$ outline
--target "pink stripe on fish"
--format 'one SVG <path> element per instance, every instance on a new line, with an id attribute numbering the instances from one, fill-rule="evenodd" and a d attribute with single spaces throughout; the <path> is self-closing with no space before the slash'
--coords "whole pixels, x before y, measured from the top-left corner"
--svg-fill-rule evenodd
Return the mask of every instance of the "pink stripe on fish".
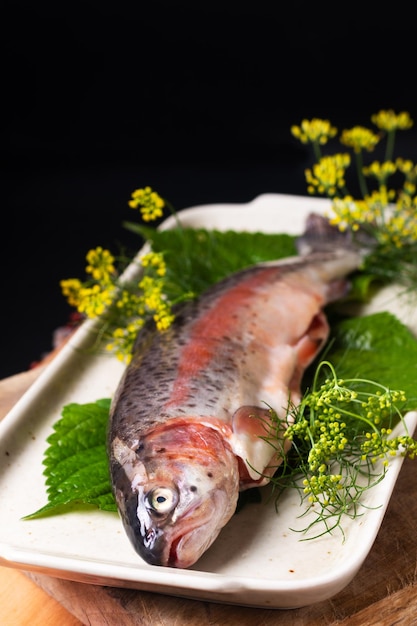
<path id="1" fill-rule="evenodd" d="M 232 287 L 221 296 L 215 300 L 214 306 L 196 320 L 192 327 L 189 341 L 186 346 L 182 349 L 176 378 L 170 400 L 166 403 L 165 407 L 180 404 L 188 397 L 190 384 L 193 378 L 208 366 L 215 355 L 218 347 L 218 342 L 226 336 L 232 335 L 236 329 L 238 313 L 253 297 L 257 287 L 267 282 L 268 278 L 276 276 L 277 268 L 271 267 L 251 275 L 245 280 Z"/>

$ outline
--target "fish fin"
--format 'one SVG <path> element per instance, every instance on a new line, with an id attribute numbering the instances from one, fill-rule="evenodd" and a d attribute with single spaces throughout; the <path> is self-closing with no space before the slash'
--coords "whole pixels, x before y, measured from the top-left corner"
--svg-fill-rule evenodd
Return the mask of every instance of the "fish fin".
<path id="1" fill-rule="evenodd" d="M 274 438 L 273 426 L 271 411 L 267 408 L 245 405 L 236 410 L 232 419 L 233 436 L 232 441 L 233 451 L 239 459 L 240 485 L 241 489 L 267 484 L 281 462 L 283 457 L 281 453 L 277 454 L 274 450 L 276 440 L 272 446 L 268 438 Z"/>
<path id="2" fill-rule="evenodd" d="M 265 437 L 270 431 L 272 423 L 270 408 L 263 408 L 255 406 L 246 405 L 238 408 L 235 412 L 232 419 L 232 425 L 233 431 L 237 434 L 244 434 L 251 437 L 258 438 L 263 436 Z"/>
<path id="3" fill-rule="evenodd" d="M 319 311 L 313 318 L 308 329 L 299 341 L 295 347 L 297 355 L 297 369 L 304 371 L 314 359 L 327 339 L 329 332 L 329 327 L 327 318 L 323 311 Z M 296 385 L 291 385 L 291 389 L 298 388 L 299 381 L 297 381 Z"/>

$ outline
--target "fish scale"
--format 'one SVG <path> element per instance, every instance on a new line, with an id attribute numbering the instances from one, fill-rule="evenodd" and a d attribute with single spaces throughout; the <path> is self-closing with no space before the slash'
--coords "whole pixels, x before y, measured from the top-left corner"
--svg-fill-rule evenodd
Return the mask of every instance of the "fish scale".
<path id="1" fill-rule="evenodd" d="M 359 266 L 361 256 L 353 250 L 339 249 L 257 265 L 231 275 L 210 288 L 195 301 L 181 305 L 171 327 L 161 334 L 150 321 L 139 333 L 131 360 L 120 382 L 111 407 L 109 437 L 112 482 L 116 500 L 125 529 L 135 549 L 150 564 L 189 568 L 207 550 L 234 513 L 240 490 L 268 483 L 291 444 L 282 437 L 288 418 L 288 402 L 299 403 L 303 373 L 327 340 L 329 329 L 323 309 L 330 302 L 343 296 L 348 288 L 345 277 Z M 271 407 L 283 422 L 278 429 L 271 419 Z M 273 439 L 273 445 L 264 439 Z"/>

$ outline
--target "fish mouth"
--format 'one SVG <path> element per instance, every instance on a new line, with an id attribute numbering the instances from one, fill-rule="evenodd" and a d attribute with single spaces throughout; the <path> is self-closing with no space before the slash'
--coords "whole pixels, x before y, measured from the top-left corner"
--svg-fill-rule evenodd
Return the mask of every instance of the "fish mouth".
<path id="1" fill-rule="evenodd" d="M 199 538 L 203 533 L 205 527 L 197 527 L 183 535 L 179 535 L 171 541 L 167 563 L 162 563 L 170 567 L 181 568 L 187 568 L 195 564 L 199 559 L 207 550 L 212 544 L 217 537 L 221 529 L 219 528 L 217 532 L 206 537 L 203 542 L 199 543 Z"/>
<path id="2" fill-rule="evenodd" d="M 170 547 L 168 561 L 166 565 L 170 567 L 188 567 L 185 565 L 178 566 L 179 561 L 178 556 L 178 547 L 184 536 L 180 535 L 172 540 Z"/>
<path id="3" fill-rule="evenodd" d="M 166 557 L 165 561 L 162 565 L 179 568 L 187 568 L 195 564 L 213 543 L 218 536 L 222 529 L 233 515 L 236 509 L 236 503 L 232 503 L 226 494 L 219 490 L 212 499 L 210 505 L 207 509 L 205 515 L 191 521 L 194 521 L 186 529 L 170 538 L 166 537 L 169 548 L 166 543 L 166 551 L 161 554 Z"/>
<path id="4" fill-rule="evenodd" d="M 169 527 L 164 531 L 153 526 L 147 529 L 145 538 L 142 534 L 143 542 L 138 545 L 138 551 L 148 564 L 180 568 L 187 568 L 194 564 L 214 541 L 221 530 L 216 516 L 203 520 L 197 520 L 187 528 L 175 533 L 173 527 Z"/>
<path id="5" fill-rule="evenodd" d="M 161 539 L 163 544 L 158 552 L 160 556 L 160 561 L 153 564 L 177 568 L 187 568 L 195 564 L 202 555 L 210 546 L 215 540 L 221 529 L 214 533 L 210 532 L 210 527 L 207 535 L 207 527 L 210 523 L 196 526 L 192 529 L 177 535 L 168 542 L 164 542 L 162 536 Z"/>

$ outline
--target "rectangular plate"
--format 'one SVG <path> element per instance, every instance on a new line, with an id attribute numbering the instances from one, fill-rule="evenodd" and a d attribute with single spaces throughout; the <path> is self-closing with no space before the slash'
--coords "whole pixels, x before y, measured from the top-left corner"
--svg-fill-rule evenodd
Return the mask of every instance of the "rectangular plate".
<path id="1" fill-rule="evenodd" d="M 139 589 L 191 598 L 267 608 L 296 608 L 324 600 L 336 594 L 349 583 L 363 563 L 377 535 L 402 463 L 402 457 L 394 457 L 383 481 L 367 493 L 363 515 L 354 520 L 344 520 L 345 542 L 339 532 L 309 541 L 299 541 L 303 536 L 291 529 L 303 529 L 310 518 L 298 518 L 303 512 L 297 492 L 291 488 L 282 498 L 277 515 L 273 501 L 267 503 L 268 488 L 263 489 L 264 503 L 248 505 L 229 522 L 213 545 L 192 569 L 184 570 L 147 565 L 134 551 L 116 514 L 87 509 L 31 521 L 21 521 L 22 517 L 42 507 L 47 500 L 42 465 L 47 439 L 64 406 L 70 402 L 85 403 L 113 395 L 124 366 L 112 356 L 89 353 L 93 323 L 85 322 L 0 425 L 0 564 L 43 573 L 75 581 Z M 308 212 L 323 212 L 330 206 L 327 200 L 265 193 L 246 205 L 230 204 L 205 205 L 181 211 L 180 216 L 184 226 L 271 232 L 301 233 Z M 388 292 L 373 308 L 392 308 L 392 292 Z M 408 429 L 413 432 L 417 422 L 417 412 L 407 414 Z M 173 218 L 164 221 L 164 229 L 174 225 Z M 405 309 L 401 306 L 395 313 L 403 318 Z M 133 263 L 127 271 L 133 275 L 137 269 Z"/>

